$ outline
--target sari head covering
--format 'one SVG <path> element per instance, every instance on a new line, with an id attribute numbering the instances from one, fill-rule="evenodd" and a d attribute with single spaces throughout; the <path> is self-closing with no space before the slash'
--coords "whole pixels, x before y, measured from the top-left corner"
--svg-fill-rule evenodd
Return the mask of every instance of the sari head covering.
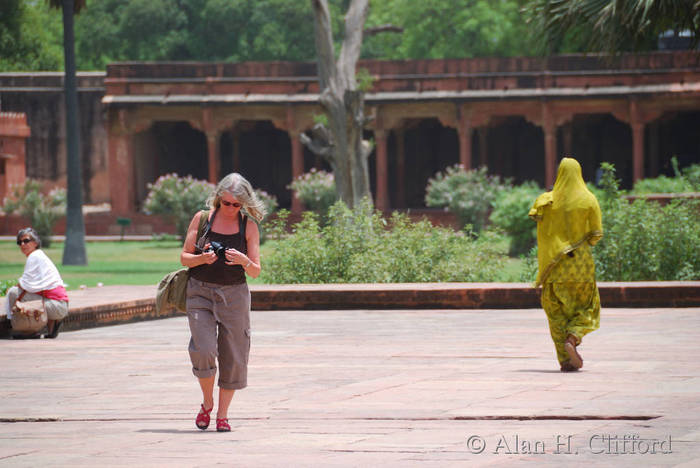
<path id="1" fill-rule="evenodd" d="M 594 246 L 603 235 L 601 211 L 597 199 L 588 189 L 582 177 L 581 167 L 575 159 L 563 158 L 559 165 L 557 177 L 552 191 L 539 195 L 528 215 L 537 222 L 538 256 L 538 273 L 535 286 L 541 285 L 546 279 L 549 273 L 564 255 L 576 249 L 585 241 Z"/>

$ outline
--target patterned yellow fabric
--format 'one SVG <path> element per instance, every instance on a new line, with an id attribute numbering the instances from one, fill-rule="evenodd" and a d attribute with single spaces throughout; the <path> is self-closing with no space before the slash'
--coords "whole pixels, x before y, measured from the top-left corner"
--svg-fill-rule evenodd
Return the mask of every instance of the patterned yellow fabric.
<path id="1" fill-rule="evenodd" d="M 547 316 L 550 330 L 550 334 L 555 346 L 558 360 L 560 364 L 570 359 L 564 348 L 568 336 L 573 335 L 579 344 L 583 336 L 599 328 L 600 322 L 600 299 L 598 289 L 595 282 L 548 282 L 543 285 L 541 303 Z"/>
<path id="2" fill-rule="evenodd" d="M 581 167 L 577 161 L 571 158 L 563 158 L 559 166 L 557 178 L 552 191 L 544 193 L 537 198 L 528 215 L 537 222 L 538 256 L 538 273 L 535 286 L 541 285 L 563 256 L 586 242 L 592 246 L 603 236 L 600 207 L 594 195 L 588 190 L 582 177 Z"/>
<path id="3" fill-rule="evenodd" d="M 595 264 L 588 244 L 586 242 L 576 249 L 563 256 L 561 260 L 552 268 L 545 282 L 570 283 L 580 283 L 595 282 Z"/>

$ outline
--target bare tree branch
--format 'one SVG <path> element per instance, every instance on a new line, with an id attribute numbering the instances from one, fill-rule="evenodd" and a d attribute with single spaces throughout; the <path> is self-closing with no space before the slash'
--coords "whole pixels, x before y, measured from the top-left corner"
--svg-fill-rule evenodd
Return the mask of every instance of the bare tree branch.
<path id="1" fill-rule="evenodd" d="M 330 133 L 324 125 L 320 124 L 316 124 L 311 131 L 313 137 L 310 137 L 304 133 L 301 133 L 299 137 L 302 144 L 315 154 L 321 156 L 331 163 L 333 159 L 333 145 Z"/>
<path id="2" fill-rule="evenodd" d="M 349 7 L 348 11 L 345 18 L 345 35 L 338 62 L 339 73 L 339 77 L 343 82 L 344 90 L 356 88 L 355 76 L 356 70 L 356 64 L 359 59 L 362 45 L 364 24 L 369 11 L 369 0 L 353 0 Z"/>
<path id="3" fill-rule="evenodd" d="M 315 42 L 317 54 L 318 73 L 322 92 L 331 85 L 335 85 L 336 77 L 335 52 L 332 35 L 330 15 L 327 0 L 311 0 L 312 7 L 314 11 Z"/>
<path id="4" fill-rule="evenodd" d="M 364 36 L 368 36 L 375 35 L 381 33 L 387 32 L 398 33 L 403 33 L 405 28 L 391 24 L 382 24 L 384 25 L 379 25 L 367 28 L 365 28 L 363 32 Z"/>

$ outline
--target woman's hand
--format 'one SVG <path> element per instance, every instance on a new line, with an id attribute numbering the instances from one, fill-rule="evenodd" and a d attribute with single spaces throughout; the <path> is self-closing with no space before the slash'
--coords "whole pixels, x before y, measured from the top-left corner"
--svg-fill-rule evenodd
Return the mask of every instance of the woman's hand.
<path id="1" fill-rule="evenodd" d="M 226 264 L 231 266 L 236 265 L 240 265 L 245 267 L 245 265 L 250 263 L 250 259 L 246 255 L 241 252 L 237 250 L 232 248 L 228 248 L 225 252 L 226 260 Z"/>
<path id="2" fill-rule="evenodd" d="M 205 244 L 204 249 L 200 257 L 203 261 L 202 264 L 213 264 L 217 259 L 218 258 L 216 254 L 213 250 L 209 250 L 211 246 L 210 243 L 206 243 L 208 244 Z"/>

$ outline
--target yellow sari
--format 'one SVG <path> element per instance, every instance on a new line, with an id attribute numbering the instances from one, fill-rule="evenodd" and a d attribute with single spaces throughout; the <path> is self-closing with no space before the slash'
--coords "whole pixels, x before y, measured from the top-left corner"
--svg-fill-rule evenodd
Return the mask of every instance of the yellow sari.
<path id="1" fill-rule="evenodd" d="M 551 334 L 560 364 L 564 364 L 570 357 L 564 348 L 569 336 L 573 336 L 578 345 L 583 336 L 599 327 L 600 313 L 600 297 L 595 281 L 595 269 L 589 246 L 595 245 L 602 236 L 601 212 L 596 198 L 587 188 L 583 180 L 579 163 L 572 158 L 564 158 L 560 164 L 556 181 L 553 190 L 538 197 L 529 213 L 530 217 L 537 221 L 538 255 L 538 273 L 535 286 L 543 285 L 541 303 L 547 315 Z"/>
<path id="2" fill-rule="evenodd" d="M 554 267 L 564 255 L 576 249 L 586 242 L 591 246 L 596 244 L 603 234 L 601 212 L 596 198 L 588 189 L 582 177 L 581 167 L 575 159 L 563 158 L 559 166 L 557 178 L 552 191 L 539 195 L 528 215 L 537 222 L 538 260 L 539 268 L 535 286 L 541 285 Z"/>

